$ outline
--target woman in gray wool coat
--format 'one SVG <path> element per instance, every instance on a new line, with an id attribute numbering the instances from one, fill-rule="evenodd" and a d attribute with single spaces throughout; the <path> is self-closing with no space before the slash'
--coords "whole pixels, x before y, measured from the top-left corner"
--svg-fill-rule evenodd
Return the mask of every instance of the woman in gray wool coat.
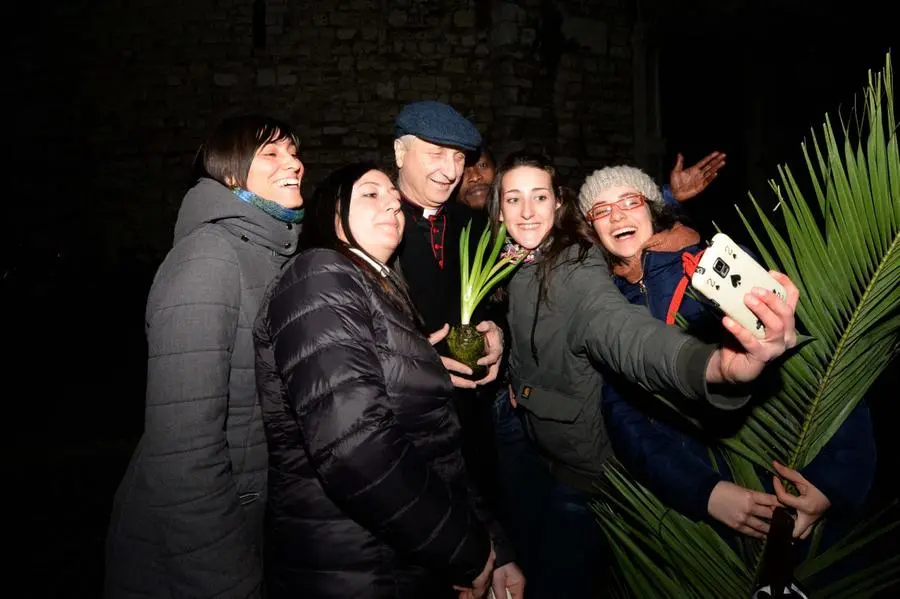
<path id="1" fill-rule="evenodd" d="M 265 289 L 296 250 L 302 213 L 300 185 L 304 170 L 297 154 L 298 138 L 289 125 L 264 116 L 244 115 L 224 120 L 200 149 L 196 165 L 202 176 L 184 197 L 175 228 L 174 244 L 155 276 L 146 306 L 148 365 L 144 432 L 117 492 L 107 538 L 105 590 L 106 598 L 241 598 L 261 596 L 261 538 L 266 499 L 267 448 L 255 385 L 252 327 Z"/>

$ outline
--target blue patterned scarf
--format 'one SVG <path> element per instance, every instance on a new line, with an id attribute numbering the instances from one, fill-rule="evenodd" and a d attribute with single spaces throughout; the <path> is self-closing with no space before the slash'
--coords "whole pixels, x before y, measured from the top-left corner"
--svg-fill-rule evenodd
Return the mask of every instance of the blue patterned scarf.
<path id="1" fill-rule="evenodd" d="M 241 188 L 233 188 L 232 191 L 239 199 L 260 209 L 274 218 L 282 222 L 291 223 L 296 224 L 302 222 L 304 214 L 304 208 L 292 209 L 286 208 L 275 202 L 266 199 L 248 190 Z"/>

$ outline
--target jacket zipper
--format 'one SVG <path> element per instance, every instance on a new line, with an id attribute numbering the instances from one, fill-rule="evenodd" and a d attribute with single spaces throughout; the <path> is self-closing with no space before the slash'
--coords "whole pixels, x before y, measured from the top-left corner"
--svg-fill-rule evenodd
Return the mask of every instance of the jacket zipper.
<path id="1" fill-rule="evenodd" d="M 646 271 L 646 266 L 647 252 L 644 252 L 641 258 L 641 266 L 642 270 L 641 274 L 641 278 L 638 282 L 639 287 L 642 295 L 644 299 L 645 306 L 649 308 L 649 295 L 647 291 L 647 288 L 644 282 L 644 279 Z"/>

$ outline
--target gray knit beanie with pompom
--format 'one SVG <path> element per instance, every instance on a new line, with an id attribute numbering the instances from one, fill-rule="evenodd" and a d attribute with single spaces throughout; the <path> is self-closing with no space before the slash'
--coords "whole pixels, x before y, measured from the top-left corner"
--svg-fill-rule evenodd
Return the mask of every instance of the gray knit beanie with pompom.
<path id="1" fill-rule="evenodd" d="M 638 168 L 627 166 L 616 166 L 614 167 L 606 167 L 595 171 L 586 178 L 580 189 L 578 199 L 582 214 L 586 214 L 596 202 L 599 195 L 606 189 L 619 186 L 631 187 L 643 195 L 647 201 L 660 205 L 664 204 L 660 189 L 651 177 Z"/>

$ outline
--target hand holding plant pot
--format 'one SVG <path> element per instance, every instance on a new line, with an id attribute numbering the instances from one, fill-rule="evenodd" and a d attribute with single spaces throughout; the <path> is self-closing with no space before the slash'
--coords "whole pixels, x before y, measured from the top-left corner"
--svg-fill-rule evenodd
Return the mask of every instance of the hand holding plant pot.
<path id="1" fill-rule="evenodd" d="M 473 373 L 469 380 L 480 381 L 488 375 L 488 366 L 478 363 L 486 354 L 496 359 L 491 363 L 497 363 L 502 353 L 502 336 L 498 327 L 490 321 L 481 323 L 476 327 L 471 324 L 471 318 L 477 306 L 496 285 L 511 273 L 521 261 L 523 255 L 513 254 L 500 257 L 500 251 L 505 239 L 505 226 L 501 225 L 495 238 L 489 256 L 485 255 L 491 237 L 489 228 L 483 231 L 471 264 L 469 258 L 469 240 L 472 224 L 471 219 L 464 229 L 460 239 L 461 299 L 460 323 L 451 327 L 446 339 L 452 358 L 470 368 Z"/>

